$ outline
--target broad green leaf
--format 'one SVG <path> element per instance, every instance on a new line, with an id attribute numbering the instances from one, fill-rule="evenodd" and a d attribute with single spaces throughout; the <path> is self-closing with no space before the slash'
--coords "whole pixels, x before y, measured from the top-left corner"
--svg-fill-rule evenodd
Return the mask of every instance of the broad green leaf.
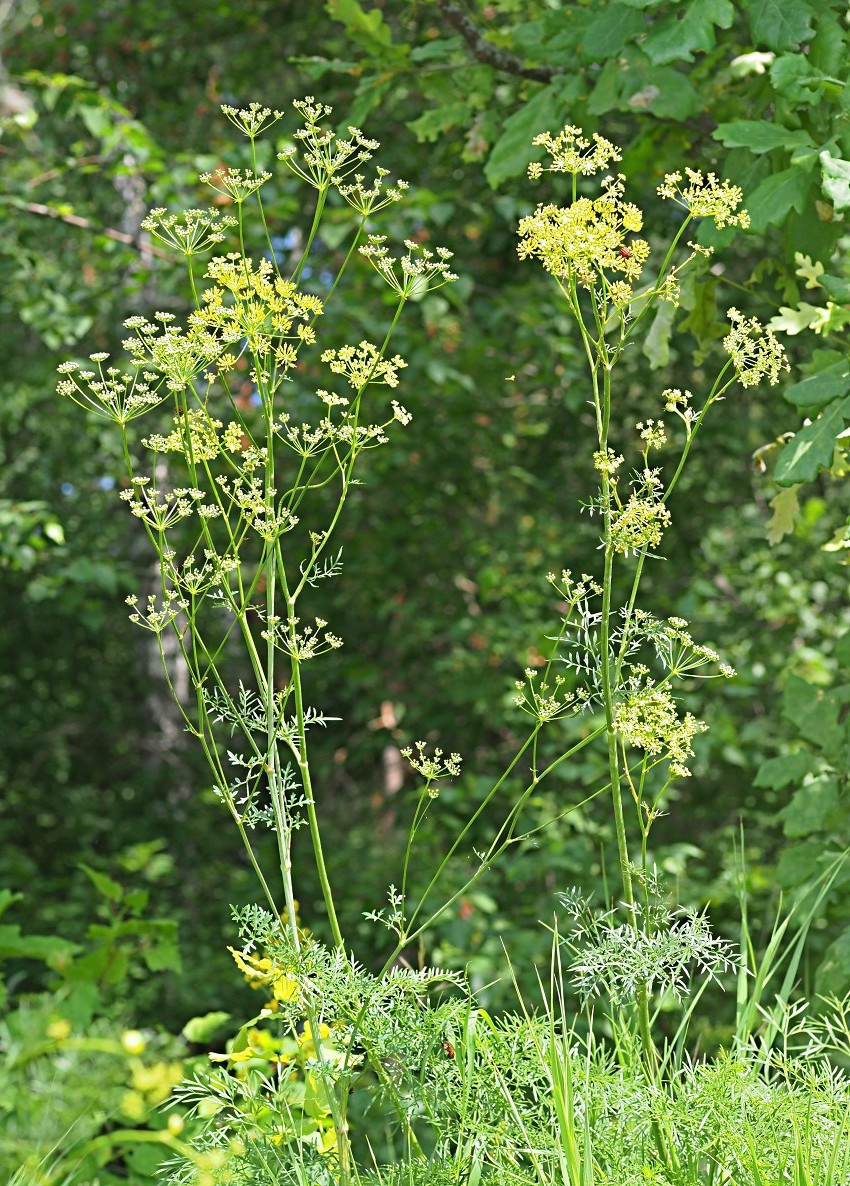
<path id="1" fill-rule="evenodd" d="M 718 316 L 717 297 L 718 280 L 708 272 L 692 268 L 684 272 L 680 301 L 680 310 L 685 310 L 687 315 L 677 324 L 677 333 L 691 332 L 698 343 L 696 350 L 697 365 L 701 364 L 712 345 L 727 332 L 728 324 Z"/>
<path id="2" fill-rule="evenodd" d="M 488 183 L 494 188 L 508 178 L 523 173 L 531 161 L 540 158 L 543 150 L 533 146 L 531 140 L 540 132 L 558 129 L 566 121 L 570 107 L 581 88 L 580 77 L 566 79 L 560 78 L 538 91 L 532 99 L 507 119 L 502 134 L 494 144 L 484 170 Z"/>
<path id="3" fill-rule="evenodd" d="M 585 58 L 593 60 L 599 59 L 607 61 L 619 54 L 625 45 L 638 33 L 646 28 L 645 19 L 635 8 L 619 3 L 615 3 L 607 6 L 589 23 L 582 40 L 582 50 Z"/>
<path id="4" fill-rule="evenodd" d="M 650 367 L 654 370 L 667 365 L 670 357 L 670 344 L 675 308 L 668 302 L 664 301 L 659 303 L 657 310 L 643 344 L 642 352 L 649 362 Z"/>
<path id="5" fill-rule="evenodd" d="M 776 869 L 776 879 L 780 887 L 787 889 L 803 885 L 813 880 L 824 868 L 830 854 L 824 851 L 823 838 L 818 839 L 804 840 L 799 843 L 786 845 L 783 849 Z"/>
<path id="6" fill-rule="evenodd" d="M 598 115 L 614 109 L 629 113 L 649 113 L 663 119 L 684 120 L 695 114 L 700 104 L 699 94 L 687 75 L 670 67 L 649 65 L 635 53 L 627 51 L 625 58 L 609 60 L 602 69 L 587 104 L 588 113 Z"/>
<path id="7" fill-rule="evenodd" d="M 702 100 L 698 92 L 686 74 L 667 66 L 636 67 L 624 70 L 621 75 L 620 110 L 628 112 L 648 112 L 660 118 L 667 118 L 677 121 L 684 121 L 699 111 Z"/>
<path id="8" fill-rule="evenodd" d="M 813 33 L 812 24 L 814 14 L 810 5 L 801 0 L 750 0 L 747 7 L 753 43 L 760 48 L 765 47 L 775 51 L 796 49 Z"/>
<path id="9" fill-rule="evenodd" d="M 850 208 L 850 162 L 833 156 L 825 149 L 820 154 L 820 159 L 822 170 L 824 192 L 831 201 L 836 211 L 840 211 Z"/>
<path id="10" fill-rule="evenodd" d="M 798 146 L 812 146 L 813 142 L 808 133 L 800 129 L 789 129 L 766 120 L 740 120 L 718 125 L 713 134 L 713 138 L 730 147 L 747 147 L 752 153 L 760 154 L 779 148 L 792 148 Z"/>
<path id="11" fill-rule="evenodd" d="M 846 927 L 830 944 L 817 970 L 815 984 L 818 995 L 825 996 L 834 995 L 843 997 L 847 990 L 847 986 L 850 981 L 850 927 Z"/>
<path id="12" fill-rule="evenodd" d="M 793 532 L 799 509 L 799 503 L 796 485 L 779 491 L 770 502 L 773 513 L 766 526 L 766 539 L 772 547 L 787 535 Z"/>
<path id="13" fill-rule="evenodd" d="M 775 757 L 762 763 L 755 777 L 753 786 L 780 789 L 788 785 L 801 782 L 804 776 L 810 773 L 817 759 L 812 753 L 800 751 L 795 753 Z"/>
<path id="14" fill-rule="evenodd" d="M 470 109 L 468 101 L 462 100 L 441 105 L 426 111 L 423 115 L 407 124 L 408 128 L 412 131 L 420 143 L 436 141 L 444 132 L 460 124 L 464 124 L 468 121 Z"/>
<path id="15" fill-rule="evenodd" d="M 102 139 L 112 132 L 115 126 L 112 112 L 105 104 L 96 106 L 89 104 L 80 104 L 77 109 L 82 120 L 90 134 L 98 139 Z"/>
<path id="16" fill-rule="evenodd" d="M 572 60 L 579 56 L 586 29 L 593 21 L 594 12 L 573 6 L 567 11 L 549 11 L 540 19 L 513 23 L 510 38 L 510 48 L 518 56 L 530 63 L 544 61 L 560 65 L 566 60 Z"/>
<path id="17" fill-rule="evenodd" d="M 813 260 L 810 256 L 799 252 L 795 252 L 794 258 L 795 266 L 795 274 L 806 281 L 805 285 L 806 289 L 815 289 L 821 287 L 820 278 L 825 272 L 823 264 L 818 260 Z"/>
<path id="18" fill-rule="evenodd" d="M 592 115 L 602 115 L 618 107 L 621 83 L 621 69 L 617 59 L 613 59 L 606 62 L 597 78 L 587 104 L 588 113 Z"/>
<path id="19" fill-rule="evenodd" d="M 459 36 L 445 38 L 437 38 L 424 44 L 412 47 L 410 54 L 410 63 L 419 63 L 432 61 L 445 62 L 450 52 L 462 42 Z"/>
<path id="20" fill-rule="evenodd" d="M 150 971 L 155 972 L 169 970 L 177 972 L 182 971 L 182 961 L 176 939 L 176 926 L 174 941 L 163 940 L 159 941 L 154 945 L 143 949 L 142 954 L 145 964 Z"/>
<path id="21" fill-rule="evenodd" d="M 850 667 L 850 631 L 846 631 L 838 640 L 835 645 L 835 659 L 840 666 L 846 668 Z"/>
<path id="22" fill-rule="evenodd" d="M 66 939 L 55 936 L 35 935 L 22 935 L 19 926 L 14 924 L 1 924 L 0 929 L 0 961 L 7 959 L 30 959 L 42 961 L 55 968 L 66 963 L 73 954 L 81 949 L 79 945 Z"/>
<path id="23" fill-rule="evenodd" d="M 810 412 L 824 407 L 833 400 L 850 393 L 850 370 L 845 362 L 827 371 L 813 374 L 783 391 L 783 397 L 790 403 L 797 407 L 803 408 Z"/>
<path id="24" fill-rule="evenodd" d="M 830 75 L 841 75 L 846 69 L 847 44 L 842 12 L 840 16 L 836 13 L 829 12 L 826 6 L 822 5 L 819 10 L 815 35 L 809 44 L 807 58 L 816 69 Z"/>
<path id="25" fill-rule="evenodd" d="M 840 744 L 843 736 L 839 721 L 845 697 L 845 689 L 825 690 L 809 683 L 798 676 L 791 674 L 783 691 L 783 715 L 795 728 L 801 737 L 825 750 L 829 750 Z"/>
<path id="26" fill-rule="evenodd" d="M 760 234 L 771 224 L 781 223 L 791 209 L 801 211 L 808 197 L 811 187 L 811 178 L 804 170 L 792 167 L 781 171 L 763 180 L 748 198 L 746 204 L 750 217 L 751 228 Z"/>
<path id="27" fill-rule="evenodd" d="M 799 839 L 824 829 L 838 802 L 838 787 L 835 779 L 825 776 L 806 783 L 796 791 L 788 805 L 777 814 L 783 822 L 783 830 L 786 837 L 793 839 Z"/>
<path id="28" fill-rule="evenodd" d="M 381 10 L 374 6 L 367 11 L 355 0 L 326 0 L 326 10 L 330 16 L 342 22 L 358 42 L 369 41 L 388 48 L 392 45 L 392 35 L 388 26 L 384 24 Z"/>
<path id="29" fill-rule="evenodd" d="M 818 101 L 820 96 L 815 86 L 811 84 L 820 77 L 801 54 L 784 54 L 776 59 L 769 68 L 769 75 L 773 86 L 779 93 L 792 102 L 802 104 L 810 104 Z"/>
<path id="30" fill-rule="evenodd" d="M 191 1018 L 183 1027 L 181 1032 L 187 1041 L 198 1044 L 205 1044 L 220 1031 L 226 1022 L 230 1020 L 231 1014 L 223 1011 L 215 1011 Z"/>
<path id="31" fill-rule="evenodd" d="M 779 485 L 786 486 L 814 480 L 821 468 L 828 468 L 832 462 L 837 436 L 843 431 L 846 421 L 850 419 L 850 396 L 830 404 L 815 421 L 801 429 L 779 454 L 774 471 L 774 479 Z"/>
<path id="32" fill-rule="evenodd" d="M 828 275 L 823 275 L 820 279 L 821 285 L 828 293 L 832 297 L 838 301 L 850 303 L 850 281 Z"/>
<path id="33" fill-rule="evenodd" d="M 657 65 L 681 61 L 690 62 L 694 60 L 694 53 L 712 51 L 716 42 L 715 27 L 726 29 L 732 25 L 736 12 L 730 0 L 691 0 L 655 24 L 642 44 L 642 48 L 652 62 Z"/>
<path id="34" fill-rule="evenodd" d="M 794 307 L 780 306 L 779 315 L 772 317 L 768 323 L 768 328 L 775 332 L 779 332 L 791 335 L 795 335 L 805 330 L 812 330 L 816 333 L 821 332 L 829 323 L 831 319 L 831 312 L 834 306 L 817 306 L 801 301 Z"/>
<path id="35" fill-rule="evenodd" d="M 110 901 L 117 903 L 122 900 L 124 893 L 123 887 L 108 876 L 93 869 L 84 863 L 80 863 L 79 867 L 84 871 L 100 894 Z"/>

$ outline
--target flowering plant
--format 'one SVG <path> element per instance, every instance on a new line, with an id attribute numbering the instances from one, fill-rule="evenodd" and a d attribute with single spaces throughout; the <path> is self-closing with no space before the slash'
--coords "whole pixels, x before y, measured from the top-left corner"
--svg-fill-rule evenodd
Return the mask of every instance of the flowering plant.
<path id="1" fill-rule="evenodd" d="M 342 570 L 333 538 L 363 456 L 411 421 L 405 406 L 383 393 L 401 385 L 406 361 L 389 350 L 393 331 L 408 302 L 455 279 L 448 251 L 408 240 L 398 257 L 370 227 L 373 215 L 403 197 L 406 186 L 378 168 L 369 182 L 362 170 L 378 146 L 355 127 L 342 138 L 325 127 L 329 109 L 310 98 L 294 105 L 303 122 L 279 158 L 316 196 L 303 250 L 284 267 L 269 234 L 255 140 L 283 117 L 256 104 L 224 114 L 251 143 L 252 167 L 202 177 L 235 214 L 152 211 L 145 229 L 186 259 L 192 307 L 183 327 L 169 313 L 129 319 L 125 367 L 106 366 L 103 353 L 64 366 L 59 392 L 120 426 L 128 470 L 123 496 L 154 546 L 158 590 L 131 600 L 131 620 L 151 633 L 172 689 L 177 669 L 188 671 L 194 695 L 177 706 L 210 765 L 216 795 L 238 830 L 262 892 L 262 904 L 234 910 L 237 967 L 270 998 L 215 1061 L 222 1064 L 180 1088 L 179 1099 L 203 1121 L 190 1153 L 173 1165 L 171 1183 L 410 1183 L 680 1181 L 686 1147 L 669 1117 L 689 1093 L 704 1104 L 706 1086 L 685 1068 L 682 1039 L 666 1050 L 653 1031 L 654 1005 L 667 992 L 686 1003 L 695 968 L 711 979 L 737 966 L 742 978 L 738 1051 L 746 1052 L 759 1002 L 747 994 L 748 960 L 712 934 L 707 917 L 670 908 L 647 843 L 672 782 L 687 777 L 696 739 L 706 727 L 681 705 L 680 682 L 735 674 L 678 616 L 662 620 L 639 604 L 643 571 L 673 523 L 671 500 L 706 415 L 733 387 L 778 382 L 788 363 L 775 336 L 755 319 L 730 308 L 721 369 L 701 395 L 671 387 L 659 393 L 657 413 L 635 424 L 633 443 L 614 438 L 615 370 L 639 328 L 659 303 L 677 304 L 683 270 L 711 249 L 684 238 L 694 219 L 709 218 L 719 227 L 748 225 L 738 187 L 693 170 L 667 176 L 657 192 L 684 210 L 681 224 L 660 259 L 620 175 L 603 175 L 596 197 L 583 191 L 621 155 L 610 141 L 572 127 L 536 138 L 550 162 L 530 166 L 531 180 L 568 178 L 568 202 L 547 201 L 519 221 L 519 252 L 551 274 L 584 347 L 595 430 L 590 447 L 598 484 L 585 509 L 599 522 L 600 565 L 597 574 L 549 573 L 561 612 L 546 655 L 517 682 L 515 701 L 529 728 L 515 756 L 416 891 L 410 873 L 421 826 L 444 781 L 461 777 L 461 756 L 417 742 L 404 753 L 420 780 L 401 875 L 389 888 L 387 906 L 367 914 L 394 936 L 383 969 L 367 970 L 349 953 L 323 851 L 321 784 L 311 763 L 310 732 L 329 722 L 308 700 L 305 665 L 343 645 L 323 617 L 304 618 L 303 599 Z M 524 807 L 551 773 L 598 740 L 607 750 L 606 780 L 583 798 L 609 795 L 617 842 L 621 902 L 600 915 L 577 890 L 563 894 L 543 1015 L 495 1020 L 477 1006 L 460 974 L 410 965 L 405 956 L 445 910 L 522 835 Z M 395 295 L 389 326 L 372 341 L 323 346 L 324 327 L 350 263 L 358 251 Z M 354 227 L 337 275 L 322 294 L 308 287 L 306 267 L 331 192 L 353 210 Z M 302 825 L 308 831 L 332 943 L 322 945 L 298 923 L 292 838 Z M 384 1169 L 356 1151 L 349 1099 L 366 1090 L 396 1136 L 395 1163 Z M 583 1042 L 565 1008 L 564 978 L 571 977 L 586 1003 L 608 1001 L 616 1067 L 595 1041 L 592 1015 Z M 450 862 L 488 808 L 502 812 L 488 848 L 476 852 L 465 886 L 441 894 Z M 717 1182 L 736 1180 L 751 1151 L 742 1142 L 726 1151 L 695 1152 L 693 1166 L 720 1165 Z M 259 259 L 246 254 L 247 210 L 256 210 L 268 250 Z M 267 826 L 274 835 L 277 869 L 263 867 L 252 834 Z M 168 408 L 171 421 L 137 440 L 130 427 L 139 416 Z M 626 1104 L 637 1113 L 636 1142 L 614 1138 Z M 223 656 L 241 647 L 243 677 L 232 681 Z M 196 259 L 230 236 L 239 244 L 201 266 Z M 504 806 L 504 790 L 519 778 L 523 788 Z M 677 420 L 678 446 L 662 417 Z M 137 451 L 150 459 L 139 475 Z"/>

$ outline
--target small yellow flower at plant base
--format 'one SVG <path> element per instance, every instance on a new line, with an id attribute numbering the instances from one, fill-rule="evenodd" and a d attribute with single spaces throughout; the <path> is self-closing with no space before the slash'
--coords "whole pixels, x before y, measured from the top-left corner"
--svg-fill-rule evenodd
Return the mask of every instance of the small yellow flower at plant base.
<path id="1" fill-rule="evenodd" d="M 180 1135 L 183 1131 L 185 1127 L 185 1121 L 181 1114 L 175 1112 L 169 1115 L 167 1123 L 167 1128 L 169 1133 L 174 1136 Z"/>
<path id="2" fill-rule="evenodd" d="M 56 1019 L 49 1024 L 46 1031 L 49 1038 L 55 1041 L 62 1041 L 68 1038 L 72 1031 L 71 1023 L 65 1019 Z"/>
<path id="3" fill-rule="evenodd" d="M 123 1031 L 120 1041 L 125 1052 L 132 1055 L 137 1055 L 143 1052 L 146 1047 L 146 1041 L 143 1034 L 139 1030 L 132 1029 Z"/>
<path id="4" fill-rule="evenodd" d="M 134 1123 L 140 1123 L 148 1116 L 148 1110 L 144 1098 L 140 1092 L 134 1090 L 125 1092 L 120 1101 L 120 1110 L 124 1117 L 128 1120 Z"/>

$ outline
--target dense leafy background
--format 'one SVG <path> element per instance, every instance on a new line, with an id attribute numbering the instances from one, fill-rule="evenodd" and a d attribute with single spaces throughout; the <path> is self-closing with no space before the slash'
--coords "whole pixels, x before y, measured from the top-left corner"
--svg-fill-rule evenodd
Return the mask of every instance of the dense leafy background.
<path id="1" fill-rule="evenodd" d="M 848 844 L 845 649 L 835 645 L 847 626 L 844 429 L 850 417 L 844 335 L 850 289 L 843 218 L 850 205 L 848 46 L 843 4 L 824 3 L 514 0 L 291 3 L 20 2 L 2 28 L 0 253 L 3 366 L 0 427 L 0 638 L 4 725 L 0 739 L 2 880 L 25 897 L 30 928 L 82 939 L 99 897 L 81 862 L 152 889 L 156 914 L 179 921 L 187 974 L 155 977 L 141 960 L 125 992 L 136 1014 L 177 1029 L 189 1015 L 233 1003 L 228 903 L 249 900 L 254 888 L 122 603 L 148 576 L 133 524 L 115 498 L 118 440 L 53 396 L 55 364 L 76 350 L 115 348 L 127 313 L 182 305 L 177 278 L 138 232 L 148 206 L 198 202 L 197 171 L 241 155 L 217 106 L 257 99 L 276 107 L 313 92 L 383 142 L 382 163 L 416 187 L 389 232 L 428 237 L 454 250 L 461 283 L 420 302 L 396 343 L 409 362 L 403 397 L 416 419 L 400 445 L 374 462 L 344 527 L 346 568 L 325 613 L 347 646 L 315 671 L 315 700 L 344 721 L 329 733 L 318 763 L 345 923 L 367 957 L 379 942 L 360 914 L 381 902 L 409 812 L 404 790 L 389 794 L 386 769 L 401 744 L 424 735 L 467 756 L 466 776 L 441 800 L 429 844 L 437 845 L 467 813 L 514 737 L 513 678 L 544 649 L 554 610 L 543 575 L 550 568 L 592 569 L 597 548 L 592 525 L 577 512 L 589 484 L 581 362 L 547 280 L 515 257 L 516 217 L 558 189 L 525 181 L 533 134 L 571 121 L 624 145 L 623 170 L 656 238 L 665 236 L 667 215 L 653 195 L 663 173 L 685 166 L 713 169 L 744 186 L 753 223 L 747 234 L 711 236 L 718 253 L 667 320 L 661 314 L 622 376 L 622 440 L 642 416 L 657 414 L 661 386 L 698 386 L 730 306 L 777 319 L 796 367 L 787 389 L 746 392 L 721 406 L 676 497 L 667 561 L 651 573 L 646 596 L 658 613 L 680 613 L 740 671 L 728 687 L 695 688 L 693 709 L 711 722 L 694 773 L 656 832 L 657 857 L 687 902 L 714 901 L 720 927 L 731 925 L 733 848 L 743 819 L 752 891 L 765 899 L 808 878 L 825 855 Z M 432 954 L 472 966 L 476 983 L 488 984 L 503 971 L 503 936 L 523 968 L 546 943 L 539 926 L 560 887 L 601 885 L 611 850 L 604 811 L 587 809 L 549 827 L 538 847 L 520 847 L 433 934 Z M 850 987 L 850 917 L 838 882 L 813 947 L 810 973 L 833 991 Z M 597 770 L 590 758 L 532 804 L 535 823 L 553 819 Z M 363 269 L 339 334 L 365 334 L 381 293 Z M 284 184 L 272 192 L 272 218 L 282 237 L 302 226 L 297 192 Z M 306 924 L 318 917 L 316 888 L 305 879 L 300 896 Z M 42 983 L 40 962 L 15 964 L 21 987 Z"/>

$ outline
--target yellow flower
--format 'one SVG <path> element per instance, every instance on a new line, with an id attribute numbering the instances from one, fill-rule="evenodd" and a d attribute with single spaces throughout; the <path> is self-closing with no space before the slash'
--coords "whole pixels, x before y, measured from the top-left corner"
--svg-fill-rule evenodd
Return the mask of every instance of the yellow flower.
<path id="1" fill-rule="evenodd" d="M 126 1053 L 133 1055 L 137 1055 L 143 1052 L 146 1047 L 146 1041 L 143 1034 L 139 1030 L 131 1029 L 123 1032 L 120 1040 L 122 1046 Z"/>
<path id="2" fill-rule="evenodd" d="M 738 208 L 743 198 L 742 189 L 726 180 L 719 181 L 714 173 L 703 174 L 698 170 L 685 169 L 687 183 L 683 186 L 682 174 L 678 172 L 665 175 L 664 183 L 656 190 L 662 198 L 670 199 L 687 208 L 694 217 L 711 217 L 719 229 L 728 226 L 739 226 L 746 229 L 751 221 L 746 210 Z"/>

